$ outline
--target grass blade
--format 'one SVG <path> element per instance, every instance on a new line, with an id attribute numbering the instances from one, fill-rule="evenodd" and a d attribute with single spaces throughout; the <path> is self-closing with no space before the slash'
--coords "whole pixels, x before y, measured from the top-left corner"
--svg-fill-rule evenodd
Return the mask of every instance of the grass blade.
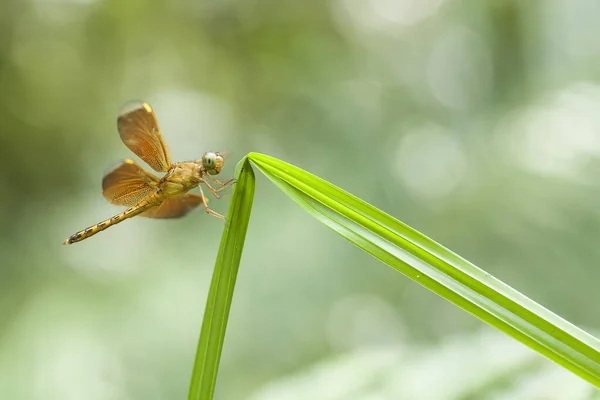
<path id="1" fill-rule="evenodd" d="M 237 181 L 234 187 L 227 217 L 212 278 L 205 310 L 188 397 L 189 400 L 210 400 L 213 396 L 219 364 L 235 283 L 251 212 L 255 188 L 255 180 L 254 173 L 248 161 L 246 157 L 237 164 L 235 176 Z"/>
<path id="2" fill-rule="evenodd" d="M 355 245 L 432 291 L 568 369 L 594 385 L 600 388 L 600 341 L 596 338 L 566 321 L 525 296 L 429 238 L 376 208 L 326 181 L 290 164 L 263 154 L 251 153 L 247 157 L 272 181 L 313 216 Z"/>

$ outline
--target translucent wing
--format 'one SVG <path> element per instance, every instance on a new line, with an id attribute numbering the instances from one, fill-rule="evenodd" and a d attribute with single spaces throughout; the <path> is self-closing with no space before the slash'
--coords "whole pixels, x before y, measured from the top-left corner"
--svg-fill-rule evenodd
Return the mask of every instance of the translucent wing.
<path id="1" fill-rule="evenodd" d="M 165 141 L 161 134 L 156 117 L 151 107 L 147 102 L 135 101 L 125 104 L 117 120 L 118 129 L 121 139 L 126 146 L 149 165 L 157 172 L 165 172 L 171 167 L 171 159 L 169 150 Z"/>
<path id="2" fill-rule="evenodd" d="M 129 207 L 134 205 L 156 191 L 159 180 L 159 178 L 145 171 L 137 164 L 133 160 L 127 159 L 118 166 L 105 175 L 102 182 L 103 195 L 110 203 Z"/>
<path id="3" fill-rule="evenodd" d="M 168 198 L 162 202 L 159 206 L 150 209 L 140 214 L 140 216 L 157 219 L 176 218 L 182 217 L 198 206 L 202 204 L 202 196 L 195 194 L 188 194 L 180 195 Z"/>

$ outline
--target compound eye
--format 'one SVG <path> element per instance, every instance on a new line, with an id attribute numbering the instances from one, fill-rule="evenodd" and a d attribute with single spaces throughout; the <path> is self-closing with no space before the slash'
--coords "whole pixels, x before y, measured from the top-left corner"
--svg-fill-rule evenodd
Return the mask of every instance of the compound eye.
<path id="1" fill-rule="evenodd" d="M 216 159 L 216 154 L 214 153 L 205 153 L 207 154 L 203 155 L 202 162 L 205 168 L 210 169 L 214 168 Z"/>

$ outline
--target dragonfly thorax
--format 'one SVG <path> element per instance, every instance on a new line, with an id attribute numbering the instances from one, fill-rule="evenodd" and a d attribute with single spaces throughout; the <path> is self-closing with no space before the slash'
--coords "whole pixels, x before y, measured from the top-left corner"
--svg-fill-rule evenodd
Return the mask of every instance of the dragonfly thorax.
<path id="1" fill-rule="evenodd" d="M 194 162 L 181 162 L 173 165 L 167 173 L 161 180 L 159 186 L 164 195 L 168 196 L 172 196 L 185 193 L 193 188 L 198 186 L 202 180 L 201 175 L 202 175 L 201 166 Z"/>

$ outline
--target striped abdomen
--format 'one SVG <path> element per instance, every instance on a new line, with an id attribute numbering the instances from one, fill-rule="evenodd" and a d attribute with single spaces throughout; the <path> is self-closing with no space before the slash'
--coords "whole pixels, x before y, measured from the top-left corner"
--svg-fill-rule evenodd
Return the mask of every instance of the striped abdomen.
<path id="1" fill-rule="evenodd" d="M 72 235 L 62 243 L 66 245 L 81 241 L 94 235 L 106 229 L 111 226 L 119 223 L 126 219 L 133 217 L 159 204 L 159 203 L 154 196 L 153 198 L 144 200 L 120 213 L 112 217 L 87 228 Z"/>

